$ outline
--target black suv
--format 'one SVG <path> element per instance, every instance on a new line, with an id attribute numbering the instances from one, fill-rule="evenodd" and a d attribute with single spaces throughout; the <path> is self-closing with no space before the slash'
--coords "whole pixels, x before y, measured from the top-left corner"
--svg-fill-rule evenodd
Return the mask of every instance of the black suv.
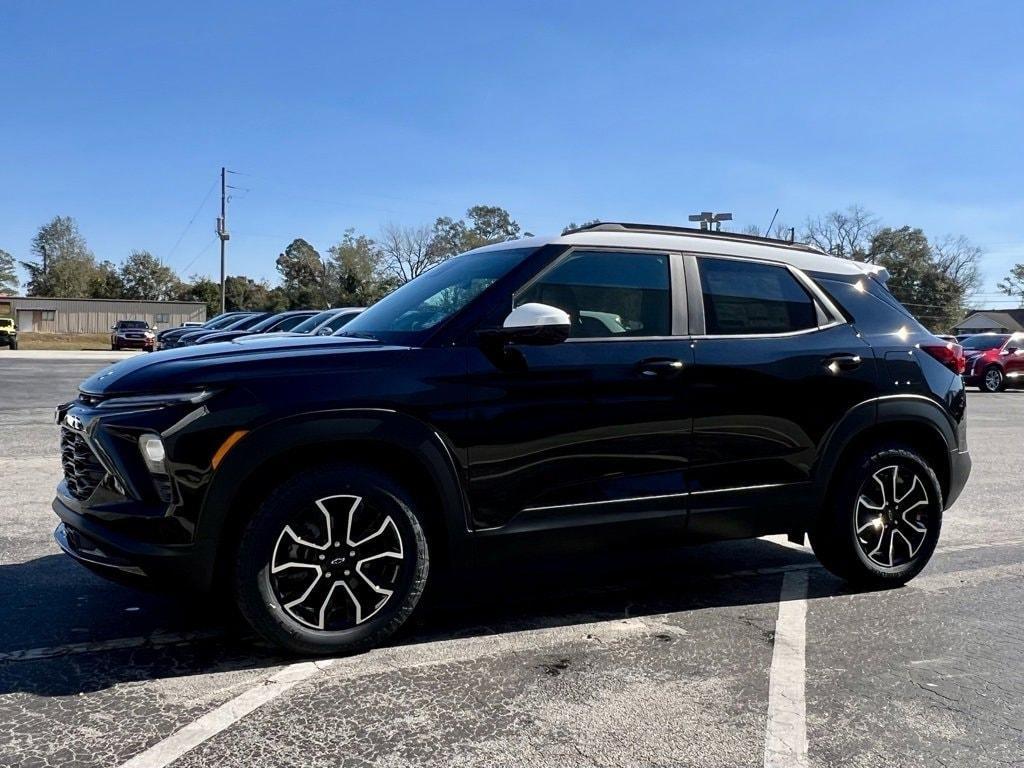
<path id="1" fill-rule="evenodd" d="M 199 346 L 133 358 L 104 369 L 83 383 L 77 399 L 59 407 L 64 475 L 53 506 L 61 521 L 54 535 L 68 554 L 103 574 L 137 576 L 200 589 L 226 587 L 253 628 L 275 643 L 301 653 L 335 653 L 379 644 L 409 618 L 428 583 L 497 541 L 524 543 L 535 530 L 572 541 L 582 528 L 605 531 L 667 524 L 697 541 L 783 533 L 810 542 L 823 564 L 837 575 L 863 585 L 901 584 L 920 572 L 936 548 L 943 512 L 957 499 L 968 477 L 962 350 L 931 335 L 887 292 L 884 271 L 787 242 L 666 227 L 601 223 L 557 237 L 504 242 L 452 258 L 399 289 L 349 322 L 344 336 L 249 339 L 246 344 Z"/>

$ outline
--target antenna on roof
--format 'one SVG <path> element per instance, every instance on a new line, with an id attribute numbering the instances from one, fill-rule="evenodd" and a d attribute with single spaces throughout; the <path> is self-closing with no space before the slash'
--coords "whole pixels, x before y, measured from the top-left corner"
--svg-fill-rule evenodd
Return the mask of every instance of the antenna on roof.
<path id="1" fill-rule="evenodd" d="M 777 216 L 780 209 L 777 207 L 774 213 L 768 226 L 765 231 L 765 237 L 770 237 L 771 229 L 775 221 Z"/>
<path id="2" fill-rule="evenodd" d="M 688 216 L 689 222 L 700 222 L 700 228 L 703 232 L 711 230 L 714 224 L 713 231 L 721 231 L 721 223 L 724 221 L 731 221 L 733 217 L 731 213 L 714 213 L 705 211 L 698 214 L 693 214 Z"/>

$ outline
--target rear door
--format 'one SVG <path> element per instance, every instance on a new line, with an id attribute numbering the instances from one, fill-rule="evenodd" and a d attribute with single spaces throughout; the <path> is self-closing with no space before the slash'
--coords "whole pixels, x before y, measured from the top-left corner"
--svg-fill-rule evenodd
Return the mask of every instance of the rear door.
<path id="1" fill-rule="evenodd" d="M 1003 359 L 1008 385 L 1018 387 L 1024 385 L 1024 334 L 1016 333 L 1006 342 L 1001 353 L 1001 359 Z"/>
<path id="2" fill-rule="evenodd" d="M 469 359 L 471 444 L 469 490 L 476 526 L 483 528 L 503 527 L 542 528 L 652 515 L 685 517 L 686 476 L 691 423 L 688 382 L 693 350 L 684 335 L 685 311 L 672 301 L 685 302 L 684 289 L 672 286 L 683 278 L 679 254 L 588 249 L 578 249 L 568 252 L 512 298 L 509 307 L 536 301 L 564 309 L 573 321 L 569 340 L 549 346 L 512 345 L 503 360 L 496 361 L 480 349 L 471 349 Z"/>
<path id="3" fill-rule="evenodd" d="M 810 496 L 812 471 L 826 436 L 848 410 L 876 395 L 876 365 L 871 349 L 825 295 L 804 274 L 783 264 L 741 259 L 704 256 L 686 256 L 692 303 L 700 312 L 693 320 L 695 353 L 692 381 L 694 421 L 692 466 L 690 470 L 691 506 L 690 529 L 693 534 L 718 538 L 741 537 L 783 530 Z"/>

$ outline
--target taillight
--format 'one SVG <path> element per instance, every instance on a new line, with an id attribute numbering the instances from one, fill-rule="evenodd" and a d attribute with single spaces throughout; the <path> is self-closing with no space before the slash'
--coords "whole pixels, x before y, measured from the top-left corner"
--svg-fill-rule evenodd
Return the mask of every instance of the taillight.
<path id="1" fill-rule="evenodd" d="M 960 345 L 952 342 L 932 345 L 920 345 L 920 348 L 925 351 L 956 374 L 960 375 L 964 373 L 966 368 L 966 361 L 963 349 Z"/>

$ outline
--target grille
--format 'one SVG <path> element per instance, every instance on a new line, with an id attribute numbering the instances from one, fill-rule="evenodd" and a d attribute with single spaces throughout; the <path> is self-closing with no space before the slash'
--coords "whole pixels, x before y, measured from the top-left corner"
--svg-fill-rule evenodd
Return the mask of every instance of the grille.
<path id="1" fill-rule="evenodd" d="M 67 487 L 70 494 L 78 500 L 85 500 L 90 496 L 105 476 L 106 472 L 81 434 L 63 426 L 61 432 L 61 459 Z"/>

